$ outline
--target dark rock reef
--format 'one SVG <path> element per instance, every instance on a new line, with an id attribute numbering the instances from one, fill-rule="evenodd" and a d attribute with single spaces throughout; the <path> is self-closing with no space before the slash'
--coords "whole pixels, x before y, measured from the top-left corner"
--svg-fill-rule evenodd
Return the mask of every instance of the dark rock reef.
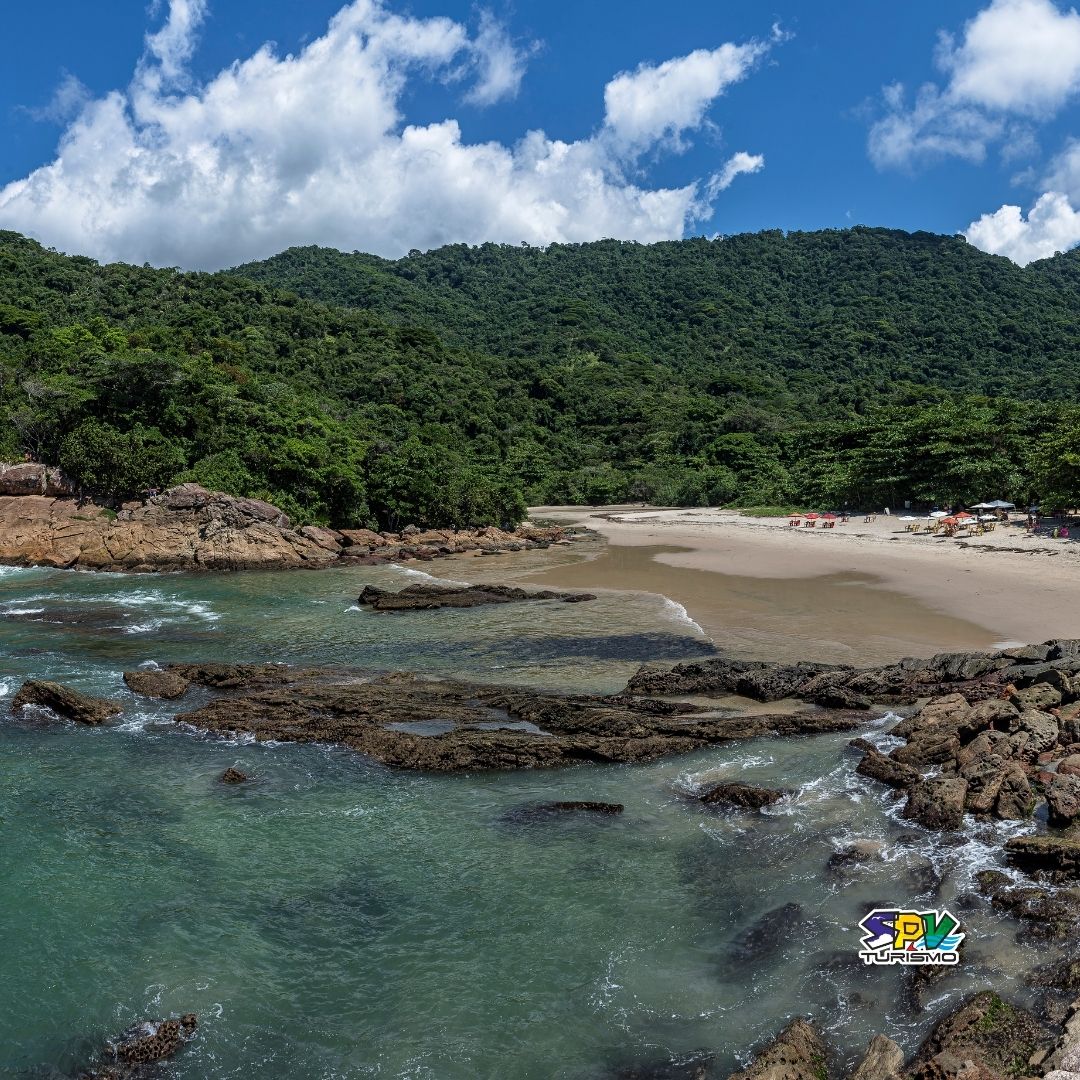
<path id="1" fill-rule="evenodd" d="M 775 789 L 752 785 L 739 781 L 721 783 L 712 787 L 698 797 L 701 803 L 708 805 L 753 810 L 758 810 L 778 802 L 793 792 L 789 789 Z"/>
<path id="2" fill-rule="evenodd" d="M 111 702 L 85 695 L 55 682 L 38 680 L 32 680 L 24 683 L 12 701 L 11 711 L 16 712 L 27 706 L 38 706 L 48 709 L 60 717 L 90 726 L 96 726 L 122 711 L 120 707 Z"/>
<path id="3" fill-rule="evenodd" d="M 168 669 L 199 684 L 236 690 L 175 718 L 202 730 L 227 734 L 250 733 L 258 740 L 331 743 L 347 746 L 383 763 L 397 767 L 433 771 L 550 767 L 581 762 L 641 762 L 718 743 L 770 734 L 791 735 L 846 730 L 858 722 L 857 715 L 817 711 L 776 716 L 718 717 L 688 706 L 673 710 L 670 703 L 619 697 L 544 694 L 524 689 L 428 679 L 400 672 L 368 680 L 332 672 L 294 670 L 280 667 L 192 665 Z"/>
<path id="4" fill-rule="evenodd" d="M 442 608 L 468 608 L 485 605 L 532 601 L 556 600 L 566 603 L 575 603 L 597 599 L 594 594 L 543 590 L 532 591 L 505 585 L 484 585 L 454 586 L 431 583 L 417 583 L 394 592 L 370 585 L 365 586 L 357 600 L 358 604 L 365 605 L 376 611 L 394 611 L 427 610 Z"/>
<path id="5" fill-rule="evenodd" d="M 78 1074 L 78 1080 L 136 1080 L 150 1075 L 149 1069 L 171 1058 L 182 1046 L 193 1039 L 197 1025 L 196 1014 L 190 1013 L 180 1017 L 158 1021 L 144 1021 L 134 1026 L 117 1039 L 104 1047 L 100 1055 L 100 1062 Z"/>

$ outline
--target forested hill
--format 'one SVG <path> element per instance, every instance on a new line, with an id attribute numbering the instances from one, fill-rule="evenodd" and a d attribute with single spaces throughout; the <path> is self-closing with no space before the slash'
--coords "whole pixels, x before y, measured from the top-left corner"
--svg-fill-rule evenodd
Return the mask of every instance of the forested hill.
<path id="1" fill-rule="evenodd" d="M 828 506 L 1003 497 L 1080 503 L 1080 256 L 1067 255 L 1021 269 L 950 238 L 855 228 L 845 232 L 758 235 L 643 246 L 610 242 L 549 248 L 453 247 L 392 262 L 306 247 L 226 274 L 183 273 L 62 256 L 12 232 L 0 232 L 0 460 L 30 456 L 63 467 L 89 491 L 115 498 L 184 480 L 277 502 L 302 523 L 451 526 L 516 520 L 528 502 L 633 500 L 692 505 L 796 502 Z"/>
<path id="2" fill-rule="evenodd" d="M 712 395 L 740 394 L 789 418 L 837 417 L 891 401 L 911 389 L 1069 400 L 1080 398 L 1080 255 L 1062 256 L 1024 268 L 970 246 L 961 238 L 860 227 L 841 231 L 752 234 L 646 245 L 612 241 L 538 249 L 495 245 L 447 247 L 393 261 L 311 247 L 291 249 L 271 259 L 237 268 L 236 273 L 309 297 L 378 313 L 394 322 L 429 326 L 449 342 L 501 356 L 529 359 L 539 371 L 591 353 L 604 364 L 658 363 L 675 370 L 673 376 Z"/>

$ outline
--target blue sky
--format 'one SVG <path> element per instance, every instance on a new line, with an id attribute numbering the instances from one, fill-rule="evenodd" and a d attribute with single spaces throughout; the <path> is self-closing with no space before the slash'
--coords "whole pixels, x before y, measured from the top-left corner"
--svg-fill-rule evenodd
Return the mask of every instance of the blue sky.
<path id="1" fill-rule="evenodd" d="M 0 70 L 0 227 L 20 229 L 57 248 L 104 258 L 215 269 L 307 241 L 392 255 L 445 242 L 582 240 L 609 234 L 639 240 L 773 228 L 812 229 L 860 223 L 968 234 L 973 243 L 1023 262 L 1080 243 L 1080 152 L 1080 16 L 1055 0 L 877 3 L 855 0 L 802 2 L 591 0 L 586 4 L 524 0 L 482 7 L 457 0 L 259 0 L 186 0 L 102 5 L 56 0 L 4 12 L 10 62 Z"/>

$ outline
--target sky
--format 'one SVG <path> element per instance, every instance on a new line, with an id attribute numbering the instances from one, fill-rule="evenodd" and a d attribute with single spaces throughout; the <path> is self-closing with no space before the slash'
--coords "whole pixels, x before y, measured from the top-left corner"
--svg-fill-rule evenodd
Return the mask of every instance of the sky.
<path id="1" fill-rule="evenodd" d="M 6 62 L 0 69 L 0 228 L 18 230 L 60 250 L 99 259 L 213 270 L 273 254 L 295 244 L 318 244 L 394 257 L 447 244 L 578 242 L 608 237 L 644 242 L 775 228 L 790 230 L 869 225 L 965 234 L 969 242 L 1022 264 L 1080 244 L 1080 13 L 1056 0 L 768 0 L 351 0 L 116 0 L 108 4 L 53 0 L 46 4 L 9 4 L 5 13 Z"/>

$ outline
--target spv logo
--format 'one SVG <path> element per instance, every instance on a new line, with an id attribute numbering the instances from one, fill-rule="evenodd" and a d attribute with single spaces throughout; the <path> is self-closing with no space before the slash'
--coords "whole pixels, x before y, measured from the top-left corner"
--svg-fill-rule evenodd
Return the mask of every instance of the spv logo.
<path id="1" fill-rule="evenodd" d="M 858 924 L 864 932 L 859 956 L 867 965 L 920 964 L 956 965 L 959 960 L 958 948 L 965 936 L 959 929 L 959 922 L 948 910 L 914 911 L 895 909 L 875 909 Z"/>

